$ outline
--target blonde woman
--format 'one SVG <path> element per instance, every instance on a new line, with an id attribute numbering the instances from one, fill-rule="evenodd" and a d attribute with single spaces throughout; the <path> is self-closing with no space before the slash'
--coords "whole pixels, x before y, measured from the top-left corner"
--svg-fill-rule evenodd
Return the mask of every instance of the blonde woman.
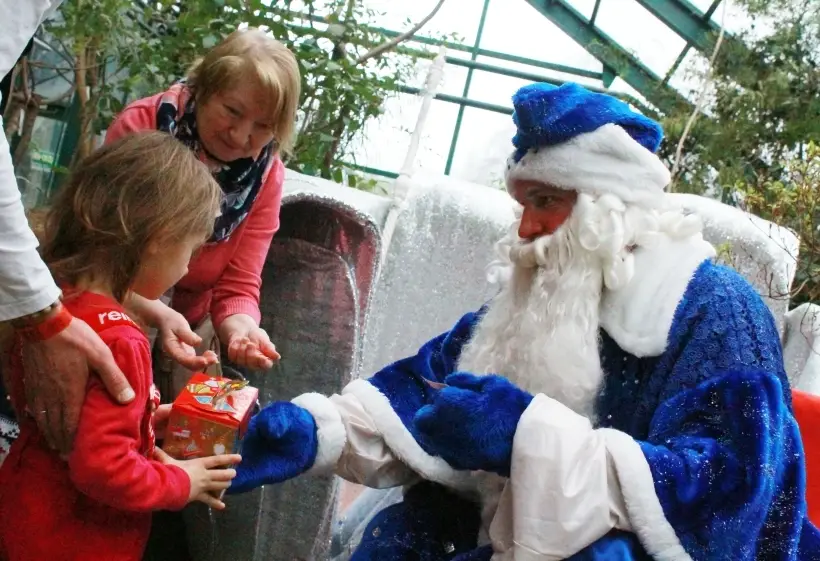
<path id="1" fill-rule="evenodd" d="M 155 129 L 174 135 L 208 165 L 223 191 L 221 214 L 206 245 L 191 261 L 187 275 L 175 285 L 170 306 L 137 297 L 128 304 L 148 324 L 159 329 L 162 345 L 168 355 L 187 368 L 202 369 L 216 360 L 212 352 L 198 357 L 191 354 L 191 346 L 204 350 L 210 345 L 192 330 L 192 326 L 208 340 L 213 332 L 233 363 L 247 368 L 269 368 L 279 356 L 265 331 L 259 327 L 261 274 L 273 235 L 278 229 L 284 170 L 279 154 L 291 148 L 300 91 L 300 75 L 296 58 L 283 44 L 257 29 L 235 31 L 193 66 L 186 79 L 172 86 L 169 90 L 135 102 L 125 108 L 107 131 L 106 143 L 138 130 Z"/>

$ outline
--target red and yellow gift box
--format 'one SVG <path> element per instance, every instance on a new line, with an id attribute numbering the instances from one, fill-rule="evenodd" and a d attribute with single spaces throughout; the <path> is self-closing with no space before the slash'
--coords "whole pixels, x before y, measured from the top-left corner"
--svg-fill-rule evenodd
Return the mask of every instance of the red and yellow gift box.
<path id="1" fill-rule="evenodd" d="M 181 460 L 238 452 L 240 442 L 246 431 L 258 397 L 258 390 L 245 382 L 210 376 L 199 373 L 193 375 L 186 386 L 173 403 L 167 426 L 163 450 L 174 458 Z"/>

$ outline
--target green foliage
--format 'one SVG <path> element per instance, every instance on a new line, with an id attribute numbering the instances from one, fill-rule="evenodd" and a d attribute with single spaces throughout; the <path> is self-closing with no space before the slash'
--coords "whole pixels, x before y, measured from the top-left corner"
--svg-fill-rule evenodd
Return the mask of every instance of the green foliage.
<path id="1" fill-rule="evenodd" d="M 128 101 L 163 90 L 184 75 L 188 67 L 207 50 L 240 25 L 261 26 L 295 52 L 302 74 L 302 103 L 297 123 L 298 136 L 294 154 L 285 155 L 287 165 L 295 170 L 343 182 L 358 189 L 377 190 L 379 183 L 345 168 L 343 162 L 351 160 L 351 141 L 360 135 L 366 123 L 382 114 L 386 98 L 397 93 L 397 85 L 411 77 L 419 57 L 392 49 L 363 60 L 370 49 L 391 39 L 370 25 L 379 14 L 365 7 L 363 0 L 304 0 L 299 15 L 290 10 L 291 1 L 271 3 L 260 0 L 73 0 L 61 5 L 62 18 L 48 24 L 45 35 L 64 47 L 74 62 L 61 70 L 72 74 L 82 107 L 80 154 L 87 153 L 93 146 L 92 136 L 104 129 Z"/>
<path id="2" fill-rule="evenodd" d="M 718 193 L 724 201 L 741 200 L 754 213 L 791 229 L 801 238 L 800 260 L 798 264 L 793 302 L 820 299 L 820 248 L 817 243 L 818 153 L 815 147 L 820 141 L 820 3 L 815 0 L 738 0 L 753 19 L 754 25 L 740 37 L 744 46 L 724 41 L 712 71 L 712 99 L 705 116 L 700 117 L 684 142 L 683 157 L 674 181 L 679 192 Z M 679 140 L 690 115 L 688 110 L 666 115 L 663 122 L 667 137 L 660 154 L 671 167 Z"/>
<path id="3" fill-rule="evenodd" d="M 792 296 L 795 304 L 810 301 L 820 302 L 820 147 L 810 141 L 803 157 L 792 157 L 777 164 L 782 171 L 776 179 L 766 174 L 757 176 L 754 181 L 738 181 L 735 187 L 743 202 L 743 206 L 753 213 L 776 223 L 787 225 L 801 236 L 800 256 L 796 267 Z"/>

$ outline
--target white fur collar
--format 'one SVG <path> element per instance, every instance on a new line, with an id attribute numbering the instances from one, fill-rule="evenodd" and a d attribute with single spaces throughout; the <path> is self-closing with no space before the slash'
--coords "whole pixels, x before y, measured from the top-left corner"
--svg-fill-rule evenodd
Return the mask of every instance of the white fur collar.
<path id="1" fill-rule="evenodd" d="M 615 291 L 605 290 L 601 300 L 600 324 L 623 350 L 638 357 L 659 356 L 665 351 L 669 332 L 672 326 L 676 310 L 696 270 L 705 260 L 713 258 L 716 254 L 714 247 L 703 239 L 701 234 L 684 240 L 663 239 L 655 246 L 647 249 L 637 248 L 634 254 L 635 273 L 632 280 L 624 287 Z"/>

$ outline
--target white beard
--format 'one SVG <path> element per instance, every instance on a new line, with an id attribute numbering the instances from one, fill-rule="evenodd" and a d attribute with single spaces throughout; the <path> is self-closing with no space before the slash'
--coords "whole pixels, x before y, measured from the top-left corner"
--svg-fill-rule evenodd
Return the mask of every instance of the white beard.
<path id="1" fill-rule="evenodd" d="M 700 222 L 692 217 L 685 217 L 678 211 L 667 212 L 624 204 L 614 195 L 605 195 L 597 198 L 581 193 L 571 216 L 554 234 L 526 242 L 517 237 L 518 222 L 498 245 L 501 259 L 491 264 L 491 280 L 502 283 L 502 290 L 491 303 L 460 358 L 458 369 L 478 374 L 498 374 L 531 393 L 543 393 L 595 422 L 594 408 L 603 378 L 599 352 L 599 311 L 603 290 L 621 288 L 631 281 L 634 271 L 633 245 L 649 246 L 663 236 L 682 237 L 700 230 Z"/>
<path id="2" fill-rule="evenodd" d="M 611 194 L 595 198 L 579 193 L 577 203 L 569 220 L 552 235 L 525 242 L 517 237 L 518 222 L 498 244 L 500 259 L 490 265 L 490 280 L 501 284 L 502 288 L 476 327 L 472 337 L 461 353 L 457 369 L 479 375 L 495 374 L 503 376 L 531 394 L 543 393 L 596 423 L 595 407 L 603 379 L 599 350 L 600 305 L 604 290 L 616 290 L 628 284 L 634 277 L 633 245 L 648 247 L 663 237 L 684 238 L 700 232 L 703 226 L 696 216 L 684 216 L 679 210 L 649 209 L 632 205 L 628 207 Z M 494 516 L 505 479 L 487 472 L 475 472 L 475 483 L 482 505 L 482 530 L 479 543 L 488 543 L 486 532 Z"/>
<path id="3" fill-rule="evenodd" d="M 509 278 L 496 298 L 492 301 L 460 358 L 458 369 L 477 374 L 499 374 L 530 393 L 544 393 L 590 419 L 594 419 L 594 407 L 603 376 L 598 352 L 599 306 L 603 285 L 602 260 L 583 248 L 577 235 L 584 213 L 582 204 L 569 220 L 552 235 L 539 238 L 529 243 L 519 240 L 514 230 L 499 245 L 507 246 Z"/>

